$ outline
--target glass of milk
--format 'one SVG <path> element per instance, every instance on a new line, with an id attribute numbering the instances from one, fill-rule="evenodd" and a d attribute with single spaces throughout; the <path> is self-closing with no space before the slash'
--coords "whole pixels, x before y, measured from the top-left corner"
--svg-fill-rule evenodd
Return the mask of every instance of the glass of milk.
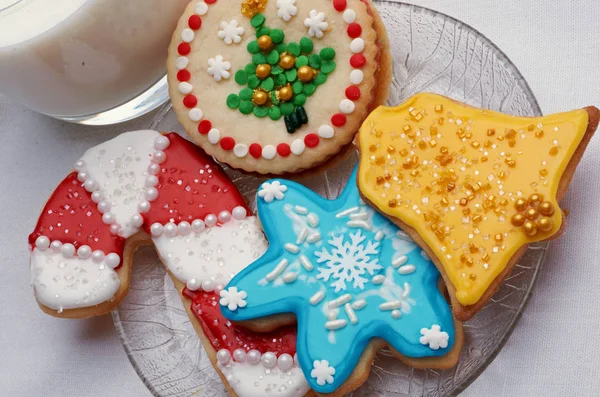
<path id="1" fill-rule="evenodd" d="M 62 120 L 95 125 L 112 124 L 134 118 L 155 108 L 168 99 L 167 81 L 165 77 L 167 50 L 174 29 L 189 0 L 0 0 L 0 92 L 36 111 Z"/>

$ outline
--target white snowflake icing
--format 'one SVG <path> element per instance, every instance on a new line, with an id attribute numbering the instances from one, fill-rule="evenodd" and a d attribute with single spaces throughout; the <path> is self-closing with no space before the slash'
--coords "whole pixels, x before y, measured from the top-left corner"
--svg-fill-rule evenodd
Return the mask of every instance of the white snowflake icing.
<path id="1" fill-rule="evenodd" d="M 424 345 L 428 345 L 430 349 L 434 350 L 438 350 L 440 348 L 446 348 L 448 345 L 449 336 L 446 332 L 442 332 L 440 326 L 436 324 L 431 326 L 431 329 L 423 328 L 420 331 L 421 335 L 423 335 L 420 339 L 420 343 Z"/>
<path id="2" fill-rule="evenodd" d="M 328 384 L 332 384 L 334 380 L 333 374 L 335 376 L 335 367 L 329 366 L 329 362 L 326 360 L 315 360 L 313 363 L 313 368 L 311 372 L 311 377 L 316 379 L 316 381 L 319 386 L 323 386 L 327 383 Z"/>
<path id="3" fill-rule="evenodd" d="M 230 62 L 225 61 L 222 55 L 218 55 L 214 58 L 210 58 L 208 61 L 208 74 L 213 76 L 214 80 L 218 82 L 224 79 L 228 79 L 230 76 L 230 72 L 231 66 Z"/>
<path id="4" fill-rule="evenodd" d="M 260 190 L 258 192 L 258 196 L 264 199 L 265 202 L 270 203 L 275 199 L 282 200 L 285 196 L 284 194 L 287 190 L 287 186 L 282 184 L 278 181 L 274 181 L 270 183 L 268 182 L 263 183 Z"/>
<path id="5" fill-rule="evenodd" d="M 246 303 L 247 293 L 244 291 L 238 291 L 237 287 L 232 287 L 223 290 L 219 293 L 221 298 L 219 302 L 221 306 L 227 306 L 229 310 L 235 311 L 238 307 L 242 308 L 246 306 L 247 302 Z"/>
<path id="6" fill-rule="evenodd" d="M 220 25 L 220 29 L 218 33 L 218 37 L 224 40 L 225 44 L 240 43 L 241 41 L 241 37 L 244 33 L 243 27 L 239 26 L 239 22 L 236 20 L 231 20 L 230 22 L 222 21 Z"/>
<path id="7" fill-rule="evenodd" d="M 297 7 L 295 6 L 296 0 L 277 0 L 278 13 L 277 15 L 282 19 L 287 22 L 291 20 L 291 18 L 297 14 Z"/>
<path id="8" fill-rule="evenodd" d="M 364 276 L 367 271 L 372 277 L 376 270 L 382 269 L 378 262 L 379 248 L 379 242 L 365 241 L 366 237 L 362 235 L 360 229 L 355 233 L 349 233 L 350 242 L 344 242 L 344 233 L 336 236 L 335 233 L 327 243 L 333 247 L 330 252 L 324 247 L 319 251 L 314 252 L 318 259 L 317 263 L 325 263 L 325 267 L 319 267 L 317 278 L 327 282 L 331 278 L 336 280 L 329 285 L 335 288 L 335 292 L 347 289 L 346 282 L 352 282 L 354 288 L 364 289 L 364 284 L 370 280 Z"/>
<path id="9" fill-rule="evenodd" d="M 309 16 L 304 20 L 304 25 L 309 28 L 308 33 L 310 37 L 323 38 L 324 34 L 328 27 L 328 23 L 324 21 L 327 19 L 325 12 L 318 12 L 314 9 L 309 12 Z"/>

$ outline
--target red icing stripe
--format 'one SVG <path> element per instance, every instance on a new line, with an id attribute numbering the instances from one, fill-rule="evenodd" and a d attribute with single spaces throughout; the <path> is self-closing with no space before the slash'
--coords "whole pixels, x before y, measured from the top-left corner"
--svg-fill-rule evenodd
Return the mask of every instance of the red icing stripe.
<path id="1" fill-rule="evenodd" d="M 148 232 L 151 225 L 157 222 L 164 224 L 171 222 L 192 221 L 196 219 L 203 219 L 209 214 L 217 215 L 224 210 L 231 211 L 238 206 L 242 206 L 247 209 L 244 199 L 227 176 L 215 162 L 199 148 L 175 133 L 167 134 L 171 144 L 165 151 L 167 158 L 161 166 L 161 171 L 157 175 L 159 182 L 156 187 L 159 193 L 157 200 L 153 202 L 151 211 L 144 215 L 144 228 Z"/>
<path id="2" fill-rule="evenodd" d="M 215 350 L 227 349 L 231 353 L 240 348 L 247 351 L 255 349 L 262 353 L 273 352 L 278 356 L 285 353 L 295 356 L 296 350 L 296 326 L 283 327 L 268 333 L 256 333 L 235 325 L 223 317 L 220 310 L 219 297 L 217 293 L 209 293 L 201 291 L 193 292 L 185 288 L 182 294 L 192 301 L 191 308 L 195 317 L 199 322 L 205 335 Z"/>
<path id="3" fill-rule="evenodd" d="M 93 250 L 100 250 L 107 254 L 113 252 L 121 256 L 126 239 L 113 235 L 110 231 L 110 227 L 102 222 L 102 215 L 97 208 L 97 204 L 92 201 L 90 193 L 86 191 L 77 178 L 77 172 L 73 172 L 66 177 L 57 187 L 43 209 L 34 231 L 29 237 L 30 248 L 34 248 L 36 239 L 42 235 L 48 237 L 51 241 L 58 240 L 64 243 L 71 243 L 77 248 L 83 245 L 88 245 Z"/>

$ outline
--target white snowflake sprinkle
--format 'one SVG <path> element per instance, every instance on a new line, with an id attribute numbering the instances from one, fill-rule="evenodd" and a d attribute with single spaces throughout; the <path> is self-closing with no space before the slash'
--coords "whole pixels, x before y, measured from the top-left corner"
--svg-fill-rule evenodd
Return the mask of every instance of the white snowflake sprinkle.
<path id="1" fill-rule="evenodd" d="M 218 82 L 224 79 L 228 79 L 230 76 L 230 72 L 231 66 L 230 62 L 224 61 L 224 58 L 220 55 L 218 55 L 214 58 L 210 58 L 208 61 L 209 68 L 208 69 L 208 74 L 213 76 L 214 80 Z"/>
<path id="2" fill-rule="evenodd" d="M 233 311 L 237 310 L 238 307 L 242 308 L 247 305 L 246 301 L 247 293 L 244 291 L 238 291 L 237 287 L 231 287 L 223 290 L 219 293 L 221 298 L 219 302 L 221 306 L 227 306 L 229 310 Z"/>
<path id="3" fill-rule="evenodd" d="M 297 7 L 295 6 L 296 0 L 277 0 L 278 13 L 277 15 L 286 22 L 290 21 L 293 16 L 296 16 L 297 12 Z"/>
<path id="4" fill-rule="evenodd" d="M 321 251 L 314 252 L 318 259 L 317 263 L 325 263 L 325 267 L 319 267 L 317 278 L 328 282 L 330 278 L 336 280 L 329 285 L 335 287 L 336 293 L 347 288 L 346 282 L 352 282 L 354 288 L 364 289 L 365 284 L 370 278 L 364 277 L 367 272 L 370 276 L 374 275 L 376 270 L 382 269 L 378 262 L 379 248 L 379 242 L 365 241 L 366 237 L 362 235 L 360 230 L 355 233 L 349 233 L 350 242 L 344 242 L 344 235 L 332 235 L 331 239 L 327 243 L 333 247 L 330 253 L 324 246 Z"/>
<path id="5" fill-rule="evenodd" d="M 287 186 L 282 184 L 278 181 L 274 181 L 270 183 L 268 182 L 263 183 L 258 193 L 259 197 L 263 198 L 266 203 L 270 203 L 274 200 L 282 200 L 285 196 L 284 194 L 287 190 Z"/>
<path id="6" fill-rule="evenodd" d="M 446 332 L 442 332 L 440 326 L 436 324 L 431 326 L 431 329 L 423 328 L 420 331 L 421 335 L 423 335 L 420 339 L 420 343 L 424 345 L 428 345 L 430 349 L 434 350 L 438 350 L 440 348 L 446 348 L 448 345 L 449 336 Z"/>
<path id="7" fill-rule="evenodd" d="M 239 26 L 239 22 L 236 20 L 232 20 L 229 22 L 223 21 L 220 25 L 220 29 L 218 33 L 218 37 L 224 40 L 225 44 L 240 43 L 241 41 L 241 37 L 244 33 L 243 27 Z"/>
<path id="8" fill-rule="evenodd" d="M 304 20 L 304 25 L 309 28 L 308 33 L 310 37 L 323 38 L 324 34 L 328 27 L 328 23 L 325 22 L 326 18 L 326 14 L 323 12 L 318 12 L 314 9 L 309 12 L 309 16 Z"/>
<path id="9" fill-rule="evenodd" d="M 329 366 L 329 362 L 326 360 L 315 360 L 313 363 L 313 369 L 311 372 L 311 377 L 316 379 L 316 381 L 319 386 L 323 386 L 327 383 L 328 384 L 332 384 L 334 380 L 333 376 L 336 372 L 334 367 Z"/>

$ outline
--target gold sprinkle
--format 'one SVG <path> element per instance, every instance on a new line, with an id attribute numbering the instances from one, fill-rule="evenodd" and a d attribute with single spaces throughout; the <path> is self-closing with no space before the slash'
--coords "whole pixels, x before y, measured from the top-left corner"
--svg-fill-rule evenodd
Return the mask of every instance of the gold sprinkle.
<path id="1" fill-rule="evenodd" d="M 537 221 L 537 225 L 538 229 L 544 232 L 548 232 L 552 230 L 553 226 L 553 222 L 551 218 L 547 217 L 542 217 Z"/>
<path id="2" fill-rule="evenodd" d="M 542 138 L 544 135 L 544 131 L 542 130 L 538 130 L 537 132 L 536 130 L 535 137 L 538 138 Z"/>
<path id="3" fill-rule="evenodd" d="M 403 148 L 402 150 L 401 148 L 400 155 L 403 157 L 407 156 L 408 152 L 409 151 L 405 148 Z"/>
<path id="4" fill-rule="evenodd" d="M 454 182 L 449 182 L 446 188 L 448 192 L 449 190 L 449 192 L 453 190 L 456 186 Z"/>
<path id="5" fill-rule="evenodd" d="M 545 201 L 540 204 L 538 209 L 541 214 L 545 216 L 551 216 L 553 215 L 555 211 L 554 206 L 551 202 L 547 201 Z"/>
<path id="6" fill-rule="evenodd" d="M 415 169 L 413 170 L 412 170 L 410 174 L 411 174 L 411 176 L 415 177 L 419 174 L 419 170 Z"/>
<path id="7" fill-rule="evenodd" d="M 503 141 L 504 140 L 504 136 L 501 135 L 497 137 L 498 142 L 499 141 Z"/>
<path id="8" fill-rule="evenodd" d="M 485 157 L 483 157 L 479 160 L 482 162 L 487 162 L 488 160 L 488 158 L 484 156 Z"/>
<path id="9" fill-rule="evenodd" d="M 449 202 L 446 197 L 443 197 L 440 202 L 441 205 L 445 207 L 447 207 L 449 204 Z"/>
<path id="10" fill-rule="evenodd" d="M 427 148 L 427 144 L 422 140 L 420 140 L 418 144 L 419 148 L 423 150 Z"/>
<path id="11" fill-rule="evenodd" d="M 388 206 L 391 208 L 393 208 L 397 206 L 397 200 L 393 199 L 388 201 Z"/>
<path id="12" fill-rule="evenodd" d="M 409 125 L 406 125 L 402 128 L 403 132 L 407 133 L 411 131 L 412 129 L 413 128 Z"/>
<path id="13" fill-rule="evenodd" d="M 439 113 L 443 112 L 444 107 L 443 106 L 442 104 L 438 104 L 437 106 L 436 104 L 434 108 L 435 112 Z"/>
<path id="14" fill-rule="evenodd" d="M 395 152 L 395 148 L 394 147 L 390 145 L 391 146 L 388 146 L 387 151 L 390 155 L 391 154 Z"/>
<path id="15" fill-rule="evenodd" d="M 250 18 L 257 14 L 262 12 L 265 8 L 268 0 L 244 0 L 241 6 L 241 10 L 242 14 Z"/>
<path id="16" fill-rule="evenodd" d="M 510 129 L 506 134 L 506 138 L 508 139 L 512 139 L 515 138 L 516 134 L 516 131 L 514 129 Z"/>
<path id="17" fill-rule="evenodd" d="M 477 141 L 473 141 L 471 144 L 472 147 L 476 149 L 478 149 L 480 147 L 480 143 Z"/>
<path id="18" fill-rule="evenodd" d="M 554 156 L 558 154 L 558 147 L 555 146 L 551 148 L 549 152 L 550 155 Z"/>
<path id="19" fill-rule="evenodd" d="M 430 135 L 437 135 L 438 131 L 436 126 L 431 126 L 430 129 Z"/>
<path id="20" fill-rule="evenodd" d="M 460 260 L 463 264 L 464 263 L 467 261 L 467 256 L 465 254 L 461 254 L 460 256 Z"/>
<path id="21" fill-rule="evenodd" d="M 514 206 L 517 211 L 523 211 L 527 208 L 528 204 L 526 200 L 521 198 L 520 198 L 515 201 L 515 205 Z"/>
<path id="22" fill-rule="evenodd" d="M 486 262 L 490 260 L 490 257 L 488 253 L 486 253 L 480 258 L 484 261 L 486 261 Z"/>
<path id="23" fill-rule="evenodd" d="M 509 158 L 508 157 L 505 161 L 505 162 L 510 168 L 514 168 L 516 166 L 516 162 L 513 160 Z"/>
<path id="24" fill-rule="evenodd" d="M 531 123 L 528 127 L 528 131 L 533 131 L 535 128 L 536 127 L 532 124 Z"/>
<path id="25" fill-rule="evenodd" d="M 469 208 L 464 208 L 462 211 L 465 216 L 467 216 L 471 213 L 471 209 Z"/>
<path id="26" fill-rule="evenodd" d="M 539 173 L 541 177 L 546 177 L 548 174 L 548 170 L 544 168 L 542 169 L 540 169 Z"/>
<path id="27" fill-rule="evenodd" d="M 376 159 L 376 164 L 379 165 L 383 165 L 385 162 L 385 158 L 382 156 L 378 156 Z"/>
<path id="28" fill-rule="evenodd" d="M 469 249 L 471 253 L 475 253 L 479 251 L 479 249 L 475 244 L 471 243 L 469 245 Z"/>
<path id="29" fill-rule="evenodd" d="M 522 226 L 525 221 L 525 217 L 523 214 L 519 213 L 516 214 L 511 217 L 511 221 L 512 225 L 517 227 Z"/>
<path id="30" fill-rule="evenodd" d="M 472 267 L 474 263 L 473 259 L 471 258 L 467 258 L 466 263 L 466 264 L 468 267 Z M 473 276 L 472 274 L 471 276 Z"/>
<path id="31" fill-rule="evenodd" d="M 462 198 L 459 200 L 459 204 L 462 206 L 466 206 L 468 204 L 468 200 L 466 198 Z"/>
<path id="32" fill-rule="evenodd" d="M 498 172 L 497 176 L 499 177 L 497 178 L 504 179 L 506 178 L 506 173 L 504 171 L 499 171 L 501 172 Z"/>
<path id="33" fill-rule="evenodd" d="M 511 148 L 515 146 L 516 144 L 516 140 L 514 139 L 509 139 L 508 144 L 509 142 L 509 147 L 511 147 Z"/>
<path id="34" fill-rule="evenodd" d="M 373 144 L 369 146 L 369 150 L 372 152 L 378 151 L 377 150 L 377 146 L 374 144 Z"/>
<path id="35" fill-rule="evenodd" d="M 429 145 L 433 148 L 437 145 L 437 141 L 432 139 L 432 140 L 429 141 Z"/>
<path id="36" fill-rule="evenodd" d="M 476 279 L 476 275 L 472 273 L 471 273 L 469 277 L 470 280 L 475 281 Z"/>
<path id="37" fill-rule="evenodd" d="M 376 183 L 378 184 L 382 184 L 386 181 L 385 180 L 382 176 L 377 176 L 376 179 Z"/>
<path id="38" fill-rule="evenodd" d="M 459 128 L 456 133 L 459 138 L 462 139 L 465 137 L 465 133 L 463 129 Z"/>
<path id="39" fill-rule="evenodd" d="M 440 149 L 440 153 L 444 154 L 448 154 L 448 148 L 444 146 L 443 145 Z"/>
<path id="40" fill-rule="evenodd" d="M 531 237 L 536 235 L 537 233 L 537 227 L 535 223 L 531 221 L 524 222 L 523 229 L 526 235 Z"/>
<path id="41" fill-rule="evenodd" d="M 503 235 L 499 233 L 494 236 L 494 240 L 498 243 L 502 243 L 503 241 Z"/>
<path id="42" fill-rule="evenodd" d="M 482 216 L 478 214 L 472 217 L 472 220 L 474 223 L 478 223 L 482 221 Z"/>
<path id="43" fill-rule="evenodd" d="M 491 147 L 492 145 L 492 141 L 488 140 L 487 139 L 484 143 L 484 147 L 487 148 Z"/>
<path id="44" fill-rule="evenodd" d="M 537 210 L 534 208 L 529 208 L 525 213 L 525 217 L 530 220 L 534 220 L 538 218 L 539 215 Z"/>
<path id="45" fill-rule="evenodd" d="M 535 193 L 529 196 L 529 204 L 534 205 L 541 203 L 543 200 L 543 195 Z"/>
<path id="46" fill-rule="evenodd" d="M 488 129 L 487 132 L 487 136 L 494 136 L 495 134 L 495 129 Z"/>
<path id="47" fill-rule="evenodd" d="M 438 120 L 438 124 L 440 125 L 444 125 L 444 118 L 439 118 Z"/>

